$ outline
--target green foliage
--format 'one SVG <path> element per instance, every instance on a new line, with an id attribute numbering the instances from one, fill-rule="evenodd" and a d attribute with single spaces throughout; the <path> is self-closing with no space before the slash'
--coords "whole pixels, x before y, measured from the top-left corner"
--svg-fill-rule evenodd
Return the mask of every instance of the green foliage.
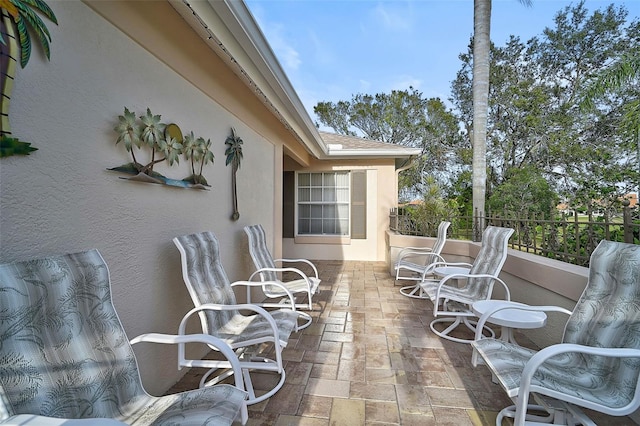
<path id="1" fill-rule="evenodd" d="M 0 158 L 7 157 L 14 155 L 28 155 L 34 151 L 38 148 L 32 147 L 30 143 L 21 141 L 17 138 L 10 137 L 6 135 L 2 135 L 0 138 Z"/>
<path id="2" fill-rule="evenodd" d="M 436 237 L 439 224 L 444 220 L 449 220 L 455 213 L 457 209 L 457 203 L 453 200 L 448 200 L 444 199 L 441 189 L 433 177 L 427 177 L 423 194 L 422 203 L 416 206 L 411 207 L 408 211 L 409 215 L 414 222 L 420 235 Z"/>
<path id="3" fill-rule="evenodd" d="M 531 167 L 524 167 L 526 168 L 511 169 L 505 181 L 495 188 L 488 200 L 487 206 L 491 212 L 498 213 L 505 211 L 527 216 L 532 214 L 538 217 L 549 217 L 553 207 L 557 205 L 558 200 L 556 195 L 545 178 L 541 175 L 540 171 Z"/>
<path id="4" fill-rule="evenodd" d="M 640 24 L 636 21 L 626 24 L 627 10 L 622 6 L 611 6 L 589 13 L 583 1 L 564 8 L 557 13 L 552 27 L 544 29 L 542 34 L 525 42 L 512 35 L 503 46 L 492 45 L 487 140 L 487 193 L 490 198 L 509 177 L 513 170 L 520 168 L 534 168 L 547 181 L 552 189 L 568 201 L 598 199 L 613 189 L 612 199 L 629 191 L 638 182 L 637 147 L 629 137 L 628 116 L 637 116 L 640 91 L 636 74 L 623 90 L 610 91 L 594 100 L 594 109 L 587 113 L 578 106 L 589 90 L 589 82 L 619 62 L 632 62 L 620 67 L 628 72 L 637 57 Z M 471 93 L 473 54 L 470 50 L 461 56 L 462 67 L 452 85 L 454 105 L 460 113 L 464 128 L 469 132 L 474 122 Z"/>

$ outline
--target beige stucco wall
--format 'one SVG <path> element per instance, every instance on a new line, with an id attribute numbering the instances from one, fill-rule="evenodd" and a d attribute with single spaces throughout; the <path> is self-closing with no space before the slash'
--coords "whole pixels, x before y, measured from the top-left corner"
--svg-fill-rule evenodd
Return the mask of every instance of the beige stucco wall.
<path id="1" fill-rule="evenodd" d="M 387 254 L 385 239 L 385 233 L 388 228 L 390 210 L 397 205 L 397 177 L 393 159 L 385 160 L 380 159 L 363 161 L 314 161 L 305 171 L 365 170 L 367 171 L 366 229 L 367 239 L 351 239 L 346 242 L 332 242 L 331 238 L 319 237 L 283 238 L 283 256 L 290 258 L 302 257 L 307 259 L 330 260 L 344 260 L 385 261 Z"/>
<path id="2" fill-rule="evenodd" d="M 48 24 L 53 42 L 50 63 L 36 47 L 27 68 L 18 70 L 10 110 L 13 135 L 31 142 L 40 150 L 27 157 L 13 157 L 0 160 L 0 262 L 7 262 L 98 247 L 110 268 L 115 306 L 130 338 L 145 332 L 175 332 L 183 313 L 192 305 L 181 278 L 179 254 L 170 240 L 176 235 L 207 230 L 215 231 L 221 243 L 223 264 L 231 279 L 244 279 L 252 268 L 247 252 L 243 225 L 261 222 L 272 232 L 279 224 L 282 148 L 279 135 L 287 134 L 260 103 L 251 100 L 251 93 L 211 53 L 165 2 L 103 3 L 107 12 L 119 14 L 123 25 L 134 18 L 143 19 L 144 8 L 149 8 L 149 21 L 136 23 L 150 37 L 138 44 L 82 2 L 50 2 L 60 25 Z M 124 181 L 118 173 L 105 170 L 131 161 L 123 145 L 114 145 L 117 137 L 113 129 L 125 106 L 140 114 L 149 106 L 154 114 L 161 114 L 164 122 L 175 122 L 184 130 L 212 140 L 216 164 L 206 166 L 204 175 L 212 185 L 209 191 L 190 190 Z M 175 348 L 146 344 L 136 346 L 146 388 L 153 394 L 161 393 L 178 379 Z M 238 177 L 240 221 L 231 222 L 231 169 L 224 165 L 224 142 L 233 125 L 244 141 L 244 158 Z M 178 167 L 157 166 L 158 171 L 179 179 L 190 174 L 184 159 Z M 179 59 L 180 74 L 162 61 L 183 49 Z M 168 33 L 175 43 L 164 43 Z"/>

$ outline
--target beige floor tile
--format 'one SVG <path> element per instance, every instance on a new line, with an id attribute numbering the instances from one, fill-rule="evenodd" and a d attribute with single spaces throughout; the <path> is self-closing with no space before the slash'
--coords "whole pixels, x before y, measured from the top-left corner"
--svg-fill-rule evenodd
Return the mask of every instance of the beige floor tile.
<path id="1" fill-rule="evenodd" d="M 360 400 L 353 400 L 334 398 L 331 412 L 330 425 L 335 426 L 344 426 L 363 425 L 365 422 L 365 402 Z"/>
<path id="2" fill-rule="evenodd" d="M 350 382 L 348 381 L 324 379 L 310 378 L 308 383 L 304 391 L 305 394 L 320 396 L 325 396 L 337 398 L 348 398 L 349 394 Z"/>

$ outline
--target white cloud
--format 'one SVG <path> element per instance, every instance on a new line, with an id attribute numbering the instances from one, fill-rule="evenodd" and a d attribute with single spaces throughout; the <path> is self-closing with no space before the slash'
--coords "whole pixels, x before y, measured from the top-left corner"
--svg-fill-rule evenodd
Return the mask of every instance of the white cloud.
<path id="1" fill-rule="evenodd" d="M 390 8 L 380 3 L 372 11 L 374 19 L 385 29 L 396 31 L 409 31 L 412 27 L 412 21 L 406 10 L 403 11 Z"/>
<path id="2" fill-rule="evenodd" d="M 269 22 L 262 17 L 262 11 L 260 10 L 254 12 L 254 16 L 265 37 L 268 41 L 276 56 L 278 58 L 286 72 L 290 72 L 298 70 L 302 62 L 298 52 L 286 39 L 284 35 L 284 26 L 281 24 Z"/>

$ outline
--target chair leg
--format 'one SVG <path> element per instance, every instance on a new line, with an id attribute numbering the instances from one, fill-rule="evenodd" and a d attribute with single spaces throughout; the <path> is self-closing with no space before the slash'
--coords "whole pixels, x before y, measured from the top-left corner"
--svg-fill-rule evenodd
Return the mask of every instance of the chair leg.
<path id="1" fill-rule="evenodd" d="M 430 323 L 430 327 L 433 332 L 440 337 L 459 343 L 470 343 L 474 341 L 474 339 L 462 339 L 450 335 L 451 332 L 456 329 L 459 325 L 463 324 L 475 335 L 476 326 L 476 321 L 471 321 L 467 316 L 456 316 L 455 317 L 441 318 L 436 318 Z M 451 324 L 442 331 L 436 330 L 435 324 L 442 324 L 440 323 Z M 489 337 L 494 338 L 495 334 L 493 330 L 485 325 L 482 330 L 487 331 Z"/>
<path id="2" fill-rule="evenodd" d="M 246 402 L 247 405 L 252 405 L 264 401 L 272 396 L 281 389 L 284 384 L 286 377 L 284 368 L 278 368 L 276 361 L 263 357 L 258 357 L 244 353 L 240 362 L 245 389 L 248 393 L 249 397 Z M 256 396 L 251 376 L 251 372 L 272 372 L 280 375 L 278 382 L 273 388 L 261 395 Z M 220 366 L 207 371 L 200 381 L 200 387 L 211 386 L 221 382 L 233 374 L 232 370 L 226 370 L 211 379 L 208 378 L 215 372 L 220 370 Z"/>
<path id="3" fill-rule="evenodd" d="M 531 404 L 527 405 L 527 413 L 525 417 L 525 425 L 542 425 L 547 424 L 573 426 L 577 425 L 588 426 L 596 426 L 596 423 L 591 420 L 584 412 L 577 407 L 561 401 L 557 401 L 553 404 L 546 404 L 541 405 Z M 512 405 L 504 408 L 498 414 L 496 418 L 496 426 L 502 426 L 502 422 L 504 418 L 516 419 L 516 406 Z"/>
<path id="4" fill-rule="evenodd" d="M 428 297 L 425 293 L 421 286 L 417 284 L 413 286 L 406 286 L 401 288 L 400 291 L 401 294 L 408 297 L 420 299 L 428 299 Z"/>

